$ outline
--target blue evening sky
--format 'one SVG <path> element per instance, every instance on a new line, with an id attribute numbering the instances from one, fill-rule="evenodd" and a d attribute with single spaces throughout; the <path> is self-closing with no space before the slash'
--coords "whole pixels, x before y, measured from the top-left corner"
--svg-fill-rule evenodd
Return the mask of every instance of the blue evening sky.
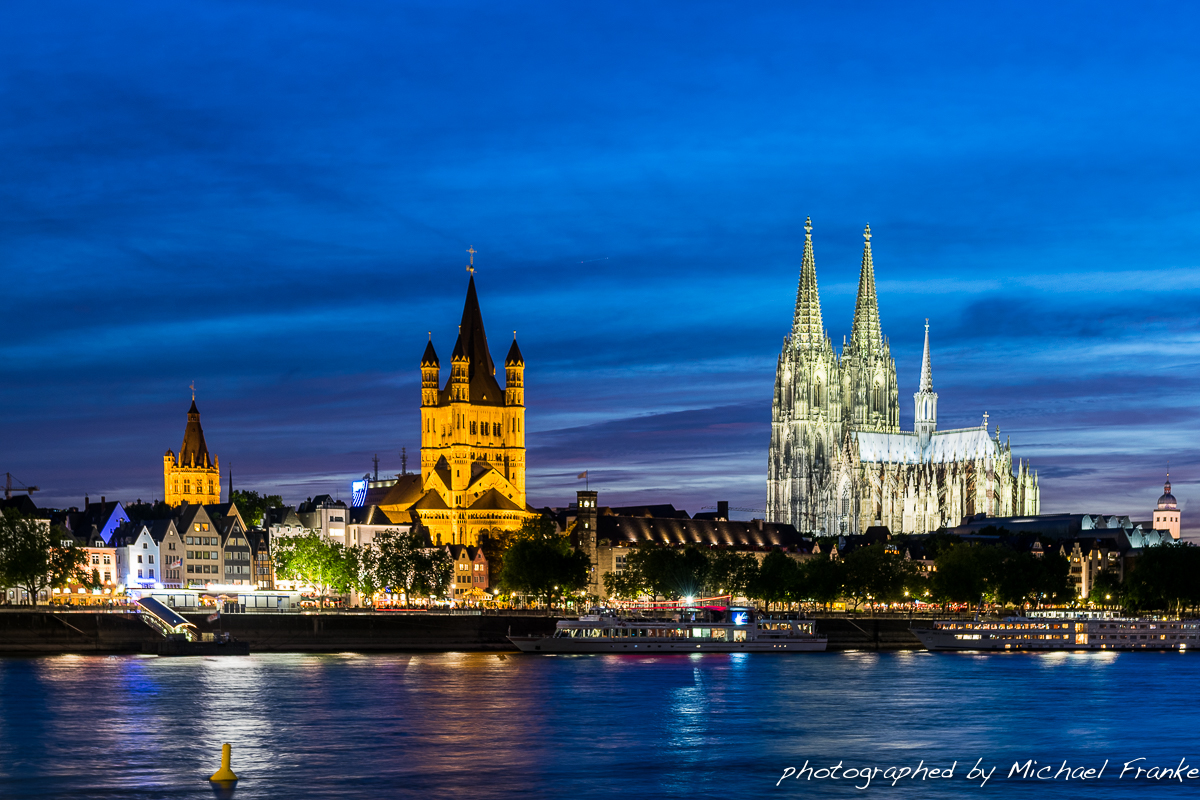
<path id="1" fill-rule="evenodd" d="M 1150 515 L 1169 459 L 1186 526 L 1198 491 L 1200 234 L 1200 9 L 1180 3 L 501 3 L 49 2 L 5 5 L 0 23 L 0 470 L 42 487 L 39 503 L 80 505 L 85 494 L 130 500 L 162 497 L 161 454 L 180 445 L 193 379 L 209 445 L 240 487 L 279 492 L 290 502 L 347 489 L 379 453 L 382 472 L 398 472 L 402 446 L 418 464 L 418 362 L 429 330 L 443 359 L 451 352 L 466 285 L 466 247 L 477 247 L 477 282 L 494 357 L 502 358 L 515 328 L 527 362 L 530 502 L 558 506 L 573 500 L 577 473 L 587 468 L 604 504 L 669 501 L 694 513 L 723 499 L 740 508 L 763 509 L 773 371 L 794 303 L 805 217 L 811 214 L 825 324 L 836 344 L 850 331 L 864 224 L 871 223 L 883 327 L 898 363 L 903 427 L 911 427 L 924 318 L 930 319 L 941 428 L 978 424 L 984 411 L 1040 473 L 1044 510 Z"/>

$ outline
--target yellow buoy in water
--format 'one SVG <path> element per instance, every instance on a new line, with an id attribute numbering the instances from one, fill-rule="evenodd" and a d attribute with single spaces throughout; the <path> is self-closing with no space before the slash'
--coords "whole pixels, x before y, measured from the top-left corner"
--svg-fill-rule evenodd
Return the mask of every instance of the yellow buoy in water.
<path id="1" fill-rule="evenodd" d="M 231 759 L 231 746 L 228 742 L 222 745 L 221 766 L 219 770 L 211 776 L 210 781 L 215 782 L 237 781 L 238 779 L 231 769 L 230 763 Z"/>

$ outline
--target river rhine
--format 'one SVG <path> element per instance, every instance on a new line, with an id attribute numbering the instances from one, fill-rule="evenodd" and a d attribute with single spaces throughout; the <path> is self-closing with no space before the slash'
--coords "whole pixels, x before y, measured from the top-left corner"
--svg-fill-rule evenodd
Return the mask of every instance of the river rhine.
<path id="1" fill-rule="evenodd" d="M 1122 763 L 1141 757 L 1145 766 L 1200 765 L 1200 653 L 1054 654 L 936 654 L 908 652 L 879 654 L 612 656 L 550 657 L 486 654 L 371 655 L 272 655 L 222 659 L 70 656 L 0 660 L 0 798 L 207 798 L 222 742 L 232 742 L 237 798 L 583 798 L 936 797 L 1200 797 L 1200 780 L 1117 780 Z M 958 765 L 951 780 L 901 780 L 894 786 L 879 773 L 866 790 L 862 780 L 777 781 L 787 767 L 801 768 L 806 760 L 817 769 L 843 763 L 843 769 Z M 1103 778 L 1091 782 L 1005 778 L 1015 760 L 1095 769 L 1110 761 Z M 965 778 L 978 759 L 996 771 L 986 784 Z"/>

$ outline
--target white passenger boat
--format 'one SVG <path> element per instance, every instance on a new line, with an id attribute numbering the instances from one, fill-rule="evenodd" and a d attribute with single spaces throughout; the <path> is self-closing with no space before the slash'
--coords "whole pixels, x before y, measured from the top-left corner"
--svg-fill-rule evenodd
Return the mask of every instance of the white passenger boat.
<path id="1" fill-rule="evenodd" d="M 776 653 L 825 651 L 828 638 L 816 633 L 814 620 L 778 619 L 762 616 L 753 608 L 687 608 L 673 611 L 660 617 L 638 616 L 622 616 L 610 611 L 595 611 L 576 620 L 560 620 L 551 636 L 508 636 L 509 640 L 522 652 L 554 654 L 625 653 L 769 652 Z"/>
<path id="2" fill-rule="evenodd" d="M 1092 618 L 1070 619 L 1034 617 L 1016 617 L 990 621 L 937 621 L 929 628 L 915 628 L 911 630 L 928 650 L 935 651 L 1034 651 L 1057 650 L 1089 651 L 1106 650 L 1186 650 L 1200 648 L 1200 620 L 1173 621 L 1138 618 Z"/>

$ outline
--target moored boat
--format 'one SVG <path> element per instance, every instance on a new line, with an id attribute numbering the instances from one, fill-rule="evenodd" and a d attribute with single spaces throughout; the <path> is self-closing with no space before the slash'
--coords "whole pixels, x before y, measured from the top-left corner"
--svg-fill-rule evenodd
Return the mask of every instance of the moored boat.
<path id="1" fill-rule="evenodd" d="M 1092 618 L 1012 617 L 999 620 L 955 620 L 935 621 L 931 627 L 915 627 L 911 630 L 928 650 L 935 651 L 1048 651 L 1061 650 L 1084 651 L 1111 650 L 1186 650 L 1200 648 L 1200 620 L 1159 620 L 1143 618 Z"/>
<path id="2" fill-rule="evenodd" d="M 813 620 L 775 618 L 761 615 L 755 608 L 723 607 L 681 608 L 659 616 L 623 616 L 609 610 L 596 610 L 575 620 L 560 620 L 551 636 L 508 636 L 509 640 L 522 652 L 554 654 L 628 653 L 766 652 L 776 653 L 825 651 L 828 638 L 817 633 Z"/>

